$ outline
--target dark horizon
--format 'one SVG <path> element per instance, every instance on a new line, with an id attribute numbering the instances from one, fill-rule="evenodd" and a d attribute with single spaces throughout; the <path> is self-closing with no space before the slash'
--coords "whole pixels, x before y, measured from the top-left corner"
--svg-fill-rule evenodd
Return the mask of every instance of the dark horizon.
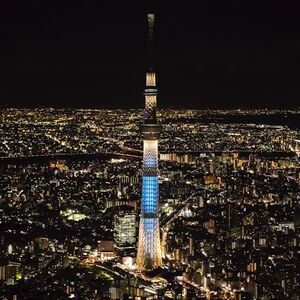
<path id="1" fill-rule="evenodd" d="M 147 68 L 146 51 L 147 29 L 146 31 L 146 4 L 110 3 L 98 3 L 94 2 L 75 4 L 71 7 L 66 4 L 59 5 L 35 2 L 22 4 L 8 3 L 2 4 L 1 15 L 4 25 L 0 33 L 2 37 L 0 80 L 0 107 L 59 107 L 94 108 L 143 108 L 144 75 Z M 155 43 L 157 56 L 156 69 L 159 91 L 158 104 L 160 108 L 234 109 L 239 108 L 294 108 L 299 107 L 300 88 L 298 83 L 300 62 L 300 35 L 298 31 L 299 8 L 296 3 L 283 3 L 278 1 L 246 4 L 227 3 L 211 4 L 207 1 L 198 6 L 186 3 L 178 6 L 174 1 L 170 6 L 165 2 L 152 9 L 156 14 Z"/>
<path id="2" fill-rule="evenodd" d="M 72 106 L 68 103 L 63 104 L 53 103 L 56 105 L 44 104 L 39 104 L 33 103 L 29 105 L 17 104 L 14 103 L 10 105 L 8 104 L 0 104 L 0 109 L 14 109 L 18 110 L 50 109 L 58 110 L 62 109 L 69 110 L 107 110 L 144 110 L 143 104 L 134 106 L 119 106 L 115 105 L 111 106 L 97 106 L 97 103 L 91 104 L 85 106 L 78 103 Z M 300 105 L 296 105 L 298 104 L 288 106 L 280 107 L 280 103 L 278 106 L 254 106 L 232 106 L 232 107 L 219 105 L 219 106 L 214 105 L 204 107 L 188 106 L 163 106 L 157 107 L 158 111 L 161 110 L 182 110 L 213 111 L 220 111 L 224 110 L 229 111 L 248 111 L 260 110 L 262 111 L 266 110 L 270 111 L 274 110 L 279 111 L 296 111 L 300 110 Z"/>

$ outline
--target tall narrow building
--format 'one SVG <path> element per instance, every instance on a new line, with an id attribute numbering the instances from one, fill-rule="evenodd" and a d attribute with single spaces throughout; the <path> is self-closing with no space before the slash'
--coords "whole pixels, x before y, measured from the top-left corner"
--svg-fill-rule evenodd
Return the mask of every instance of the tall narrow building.
<path id="1" fill-rule="evenodd" d="M 157 123 L 156 116 L 157 91 L 156 84 L 156 76 L 151 64 L 150 69 L 146 74 L 146 86 L 144 92 L 145 100 L 144 121 L 140 128 L 143 138 L 143 172 L 141 210 L 140 218 L 138 247 L 137 258 L 137 267 L 140 271 L 149 270 L 161 266 L 162 263 L 160 237 L 159 220 L 159 208 L 158 210 L 159 196 L 158 169 L 158 140 L 161 130 L 161 126 Z M 150 62 L 154 53 L 153 48 L 153 33 L 155 14 L 148 14 L 148 47 Z"/>

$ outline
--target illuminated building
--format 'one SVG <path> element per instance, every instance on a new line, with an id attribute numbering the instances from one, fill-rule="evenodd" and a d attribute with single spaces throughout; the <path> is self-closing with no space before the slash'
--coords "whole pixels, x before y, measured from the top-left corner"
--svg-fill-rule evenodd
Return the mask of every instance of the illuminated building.
<path id="1" fill-rule="evenodd" d="M 114 245 L 112 241 L 98 241 L 98 252 L 101 263 L 102 262 L 109 260 L 116 258 L 115 257 Z"/>
<path id="2" fill-rule="evenodd" d="M 161 128 L 156 119 L 156 99 L 157 95 L 156 82 L 156 76 L 151 67 L 150 71 L 146 75 L 146 87 L 144 91 L 145 99 L 144 122 L 141 126 L 141 130 L 143 137 L 143 173 L 142 192 L 141 209 L 139 229 L 139 234 L 137 258 L 137 268 L 141 271 L 156 268 L 162 264 L 160 237 L 159 222 L 159 212 L 158 208 L 159 196 L 158 169 L 158 140 Z M 154 18 L 154 14 L 148 14 L 149 52 L 150 56 L 152 53 L 153 32 Z"/>
<path id="3" fill-rule="evenodd" d="M 134 210 L 127 208 L 129 209 L 123 210 L 121 210 L 115 215 L 114 220 L 114 238 L 116 247 L 120 249 L 130 248 L 134 248 L 135 247 L 136 239 L 136 214 Z"/>
<path id="4" fill-rule="evenodd" d="M 20 279 L 20 272 L 19 274 L 20 263 L 4 261 L 0 261 L 0 281 L 3 281 L 9 285 L 13 285 L 15 284 L 15 280 Z"/>

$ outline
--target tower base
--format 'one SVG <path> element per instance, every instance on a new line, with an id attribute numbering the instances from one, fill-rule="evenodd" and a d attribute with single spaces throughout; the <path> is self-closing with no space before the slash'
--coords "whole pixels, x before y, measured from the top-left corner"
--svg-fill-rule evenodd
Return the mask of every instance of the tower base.
<path id="1" fill-rule="evenodd" d="M 139 235 L 137 257 L 137 267 L 139 271 L 145 271 L 153 269 L 158 267 L 162 265 L 161 246 L 160 242 L 159 219 L 157 218 L 147 218 L 141 217 L 140 221 L 139 230 Z"/>

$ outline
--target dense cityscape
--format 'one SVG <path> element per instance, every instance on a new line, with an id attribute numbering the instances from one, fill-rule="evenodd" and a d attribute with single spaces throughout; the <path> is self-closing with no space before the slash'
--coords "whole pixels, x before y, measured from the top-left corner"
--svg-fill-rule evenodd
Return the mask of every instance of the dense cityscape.
<path id="1" fill-rule="evenodd" d="M 269 11 L 269 5 L 243 9 L 242 15 L 237 7 L 213 5 L 209 14 L 205 3 L 200 10 L 175 4 L 163 6 L 151 2 L 139 5 L 119 4 L 96 6 L 89 4 L 53 7 L 26 4 L 21 14 L 10 8 L 5 20 L 3 47 L 0 58 L 5 60 L 1 78 L 0 135 L 0 300 L 130 300 L 178 299 L 185 300 L 269 300 L 300 300 L 300 110 L 298 106 L 299 90 L 296 81 L 296 48 L 293 12 L 282 13 L 281 8 Z M 136 91 L 143 89 L 135 85 L 142 69 L 144 75 L 143 106 L 137 105 Z M 159 80 L 167 89 L 158 90 L 156 70 L 162 66 Z"/>
<path id="2" fill-rule="evenodd" d="M 136 267 L 136 256 L 142 185 L 142 137 L 139 130 L 143 110 L 11 109 L 1 109 L 0 114 L 0 216 L 1 224 L 0 299 L 243 299 L 299 299 L 300 289 L 300 159 L 299 110 L 158 110 L 157 118 L 162 127 L 159 143 L 159 211 L 161 240 L 162 266 L 142 273 Z"/>

